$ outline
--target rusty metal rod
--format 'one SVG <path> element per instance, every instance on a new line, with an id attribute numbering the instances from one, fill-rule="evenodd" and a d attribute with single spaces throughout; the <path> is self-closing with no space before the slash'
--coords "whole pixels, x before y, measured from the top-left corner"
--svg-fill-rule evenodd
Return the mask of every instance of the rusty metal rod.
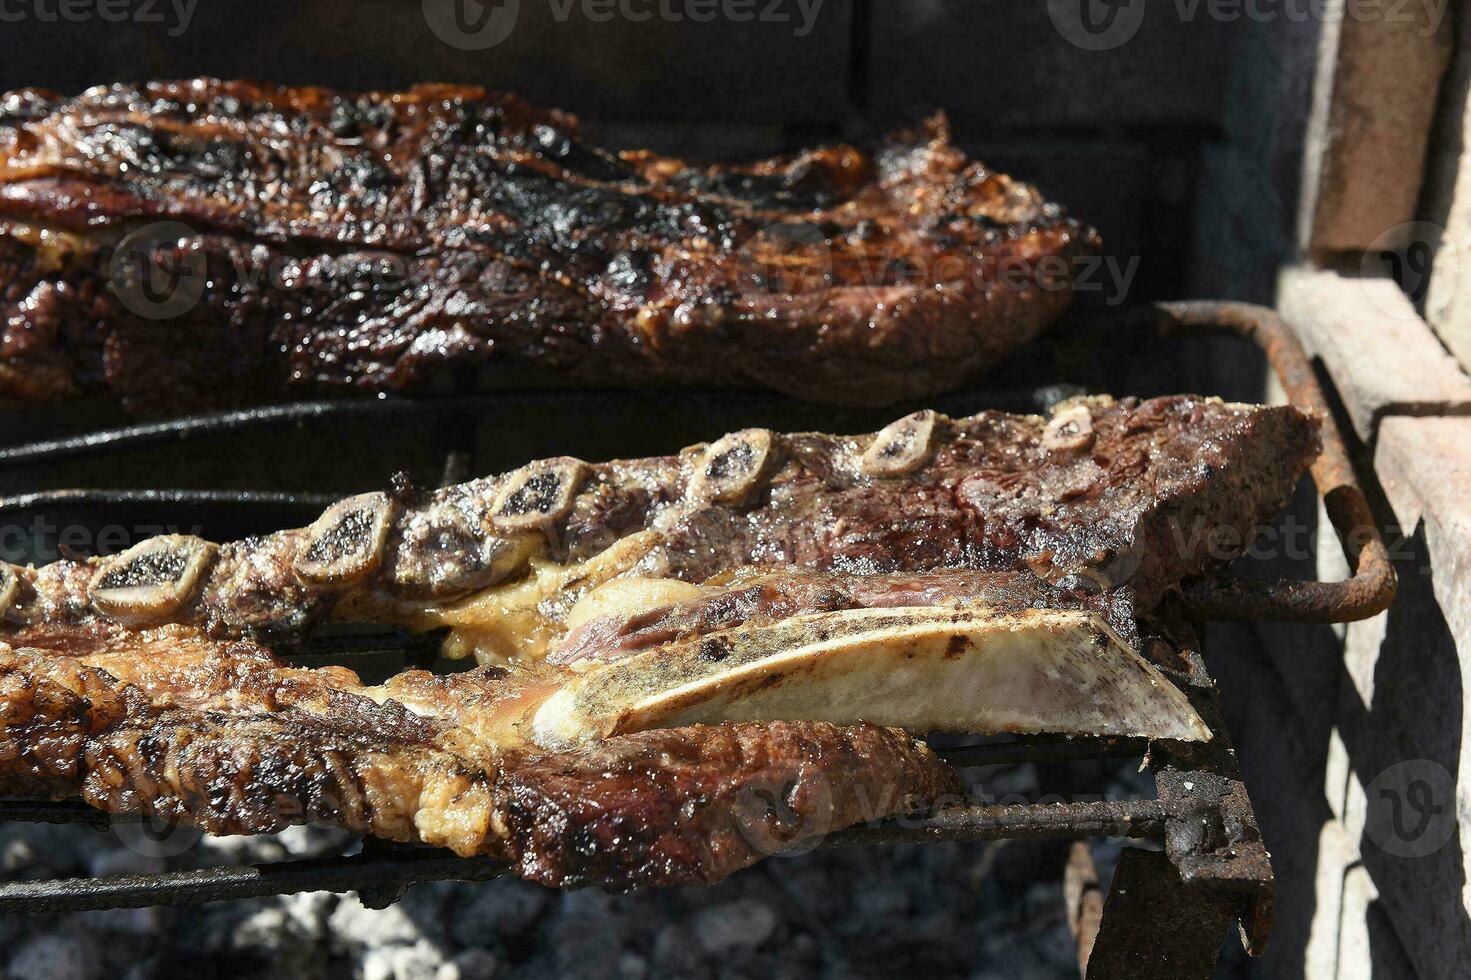
<path id="1" fill-rule="evenodd" d="M 23 822 L 53 824 L 80 824 L 99 829 L 105 829 L 112 824 L 122 822 L 138 822 L 138 816 L 126 814 L 111 814 L 76 800 L 47 801 L 43 800 L 7 799 L 0 801 L 0 822 Z"/>
<path id="2" fill-rule="evenodd" d="M 1185 588 L 1186 597 L 1192 609 L 1205 618 L 1338 623 L 1365 619 L 1384 611 L 1393 601 L 1397 581 L 1385 544 L 1358 481 L 1347 450 L 1307 354 L 1287 323 L 1272 309 L 1243 303 L 1193 301 L 1156 304 L 1156 324 L 1165 334 L 1225 334 L 1249 339 L 1262 349 L 1292 404 L 1320 420 L 1323 450 L 1312 467 L 1312 476 L 1353 573 L 1347 581 L 1330 583 L 1275 579 L 1253 580 L 1219 577 Z"/>

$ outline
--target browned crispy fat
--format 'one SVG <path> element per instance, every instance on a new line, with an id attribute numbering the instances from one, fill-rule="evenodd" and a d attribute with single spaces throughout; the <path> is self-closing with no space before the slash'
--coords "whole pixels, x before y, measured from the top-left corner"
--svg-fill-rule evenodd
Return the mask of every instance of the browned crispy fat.
<path id="1" fill-rule="evenodd" d="M 1042 330 L 1070 301 L 1072 256 L 1097 249 L 1096 236 L 1030 187 L 969 160 L 951 144 L 944 118 L 895 136 L 875 155 L 836 145 L 741 167 L 702 167 L 640 151 L 612 153 L 581 141 L 575 118 L 534 108 L 514 96 L 448 85 L 363 94 L 207 80 L 98 87 L 72 99 L 35 89 L 0 98 L 0 394 L 31 401 L 102 389 L 143 411 L 190 409 L 318 392 L 413 389 L 454 383 L 495 363 L 579 383 L 758 385 L 821 400 L 873 405 L 950 389 Z"/>
<path id="2" fill-rule="evenodd" d="M 763 857 L 825 833 L 960 792 L 957 776 L 923 746 L 896 730 L 803 723 L 700 726 L 619 736 L 566 752 L 543 752 L 521 742 L 506 723 L 537 682 L 490 668 L 443 677 L 410 671 L 377 688 L 362 687 L 351 670 L 283 668 L 260 646 L 209 640 L 185 626 L 135 633 L 99 628 L 28 631 L 26 649 L 0 644 L 0 793 L 58 798 L 78 796 L 109 812 L 149 814 L 219 833 L 254 833 L 313 820 L 396 840 L 413 840 L 507 859 L 525 877 L 557 886 L 598 885 L 611 888 L 713 882 Z"/>
<path id="3" fill-rule="evenodd" d="M 1215 568 L 1241 553 L 1255 527 L 1277 513 L 1318 449 L 1316 423 L 1293 408 L 1246 406 L 1184 396 L 1143 401 L 1091 398 L 1062 405 L 1051 419 L 991 412 L 956 421 L 934 414 L 912 417 L 874 436 L 784 435 L 751 429 L 673 456 L 585 465 L 561 458 L 372 511 L 385 517 L 338 556 L 340 518 L 363 509 L 339 504 L 315 526 L 222 545 L 173 616 L 223 635 L 293 635 L 324 619 L 378 620 L 420 628 L 511 618 L 514 606 L 539 624 L 538 650 L 558 632 L 579 595 L 609 577 L 630 576 L 698 583 L 752 564 L 783 564 L 819 571 L 903 574 L 954 568 L 1006 574 L 1013 587 L 1050 593 L 1039 604 L 1117 611 L 1108 618 L 1122 631 L 1181 579 Z M 95 574 L 89 562 L 63 562 L 23 571 L 9 617 L 20 622 L 80 622 L 113 614 L 87 592 Z M 350 559 L 351 574 L 327 574 Z"/>
<path id="4" fill-rule="evenodd" d="M 632 864 L 641 883 L 674 884 L 691 880 L 690 867 L 701 868 L 698 880 L 714 881 L 765 856 L 797 846 L 852 824 L 903 811 L 919 802 L 956 801 L 963 789 L 953 772 L 923 747 L 894 730 L 868 725 L 844 728 L 811 722 L 767 722 L 657 730 L 594 742 L 579 750 L 522 757 L 504 768 L 500 785 L 509 840 L 517 841 L 516 865 L 526 878 L 562 886 L 617 883 L 627 879 Z M 580 862 L 569 859 L 572 854 L 588 855 Z"/>

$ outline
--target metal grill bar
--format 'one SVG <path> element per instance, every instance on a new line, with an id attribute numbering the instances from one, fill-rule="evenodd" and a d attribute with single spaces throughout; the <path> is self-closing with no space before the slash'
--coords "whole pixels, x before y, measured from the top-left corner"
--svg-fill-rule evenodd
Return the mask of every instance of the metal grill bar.
<path id="1" fill-rule="evenodd" d="M 79 490 L 65 489 L 0 497 L 0 514 L 32 511 L 39 507 L 114 508 L 167 506 L 193 508 L 258 508 L 262 509 L 297 508 L 322 508 L 340 499 L 337 495 L 227 490 L 223 491 L 174 489 L 164 490 Z"/>
<path id="2" fill-rule="evenodd" d="M 382 906 L 395 900 L 412 884 L 435 881 L 484 881 L 505 875 L 505 863 L 484 857 L 461 858 L 443 850 L 379 845 L 389 856 L 368 853 L 340 857 L 179 871 L 150 875 L 129 875 L 34 882 L 13 882 L 0 885 L 0 912 L 50 912 L 188 904 L 209 901 L 254 898 L 309 891 L 358 891 L 365 904 Z M 880 844 L 1105 836 L 1163 839 L 1167 812 L 1157 800 L 1142 801 L 1031 805 L 968 804 L 945 808 L 923 817 L 888 820 L 873 826 L 850 828 L 825 837 L 821 846 L 861 846 Z M 18 805 L 5 813 L 21 820 L 34 818 Z M 105 825 L 110 816 L 97 812 Z"/>
<path id="3" fill-rule="evenodd" d="M 387 907 L 412 884 L 435 881 L 486 881 L 505 875 L 506 864 L 489 858 L 464 858 L 438 850 L 419 852 L 408 851 L 388 857 L 358 855 L 260 865 L 187 870 L 151 875 L 126 875 L 33 882 L 12 882 L 0 886 L 0 912 L 65 912 L 97 909 L 184 905 L 213 901 L 256 898 L 312 891 L 357 891 L 369 907 Z"/>
<path id="4" fill-rule="evenodd" d="M 111 824 L 128 820 L 138 821 L 140 817 L 122 814 L 114 815 L 91 807 L 79 801 L 11 800 L 0 800 L 0 822 L 27 822 L 51 824 L 79 824 L 105 830 Z"/>
<path id="5" fill-rule="evenodd" d="M 396 410 L 399 406 L 378 401 L 345 402 L 304 402 L 202 416 L 193 416 L 90 432 L 81 435 L 0 448 L 0 466 L 40 462 L 50 463 L 88 454 L 103 454 L 125 448 L 133 448 L 178 442 L 286 422 L 302 423 L 340 415 L 345 404 L 358 411 Z"/>
<path id="6" fill-rule="evenodd" d="M 1099 801 L 1027 805 L 993 805 L 969 804 L 941 809 L 916 822 L 893 820 L 871 827 L 854 827 L 830 836 L 825 842 L 837 846 L 906 843 L 926 843 L 955 840 L 1027 839 L 1097 837 L 1160 838 L 1163 834 L 1168 813 L 1163 803 L 1157 800 L 1134 801 Z"/>
<path id="7" fill-rule="evenodd" d="M 1141 757 L 1146 754 L 1148 747 L 1146 741 L 1137 739 L 1025 738 L 1013 742 L 938 749 L 938 754 L 950 765 L 961 768 L 976 768 L 1006 765 L 1064 763 L 1092 759 Z"/>

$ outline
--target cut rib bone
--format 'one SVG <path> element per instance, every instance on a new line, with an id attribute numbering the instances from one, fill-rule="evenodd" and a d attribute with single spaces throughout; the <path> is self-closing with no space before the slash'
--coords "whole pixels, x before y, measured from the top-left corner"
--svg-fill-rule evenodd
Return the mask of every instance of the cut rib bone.
<path id="1" fill-rule="evenodd" d="M 771 624 L 749 624 L 710 635 L 689 637 L 610 661 L 584 660 L 585 670 L 550 696 L 534 713 L 529 734 L 538 744 L 554 748 L 640 730 L 729 721 L 806 720 L 850 724 L 862 721 L 924 733 L 1040 733 L 1206 740 L 1209 731 L 1179 690 L 1094 615 L 1075 611 L 1033 610 L 1005 614 L 982 609 L 882 608 L 810 614 Z"/>

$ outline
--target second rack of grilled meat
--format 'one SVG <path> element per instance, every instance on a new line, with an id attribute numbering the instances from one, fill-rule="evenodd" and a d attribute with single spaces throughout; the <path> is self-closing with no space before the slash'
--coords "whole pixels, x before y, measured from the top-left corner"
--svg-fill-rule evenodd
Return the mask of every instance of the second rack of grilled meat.
<path id="1" fill-rule="evenodd" d="M 376 621 L 420 629 L 452 628 L 449 651 L 493 662 L 540 657 L 563 635 L 578 602 L 615 602 L 630 616 L 683 599 L 747 566 L 784 565 L 822 571 L 897 575 L 953 569 L 988 572 L 992 607 L 1092 610 L 1125 637 L 1169 588 L 1238 556 L 1256 527 L 1277 513 L 1318 449 L 1316 423 L 1294 409 L 1245 406 L 1185 396 L 1144 401 L 1089 398 L 1062 404 L 1048 418 L 989 412 L 956 421 L 929 411 L 909 415 L 875 434 L 851 437 L 745 430 L 673 456 L 595 464 L 563 457 L 534 462 L 516 471 L 420 495 L 407 489 L 352 497 L 332 507 L 312 526 L 219 545 L 179 534 L 150 539 L 114 557 L 1 570 L 0 602 L 10 623 L 84 622 L 95 617 L 139 627 L 173 621 L 197 624 L 218 635 L 288 638 L 327 620 Z M 839 587 L 828 598 L 833 609 L 870 604 Z"/>
<path id="2" fill-rule="evenodd" d="M 649 731 L 548 751 L 515 736 L 508 704 L 519 688 L 499 667 L 443 677 L 413 671 L 371 688 L 343 667 L 309 670 L 286 667 L 253 643 L 212 641 L 186 626 L 139 632 L 104 630 L 25 638 L 29 646 L 0 646 L 0 794 L 83 799 L 110 813 L 140 813 L 225 834 L 258 833 L 307 822 L 338 825 L 360 833 L 503 858 L 525 877 L 557 886 L 598 885 L 615 888 L 713 882 L 769 854 L 842 827 L 958 796 L 962 789 L 953 771 L 903 732 L 867 725 L 845 728 L 822 723 L 723 725 Z"/>

